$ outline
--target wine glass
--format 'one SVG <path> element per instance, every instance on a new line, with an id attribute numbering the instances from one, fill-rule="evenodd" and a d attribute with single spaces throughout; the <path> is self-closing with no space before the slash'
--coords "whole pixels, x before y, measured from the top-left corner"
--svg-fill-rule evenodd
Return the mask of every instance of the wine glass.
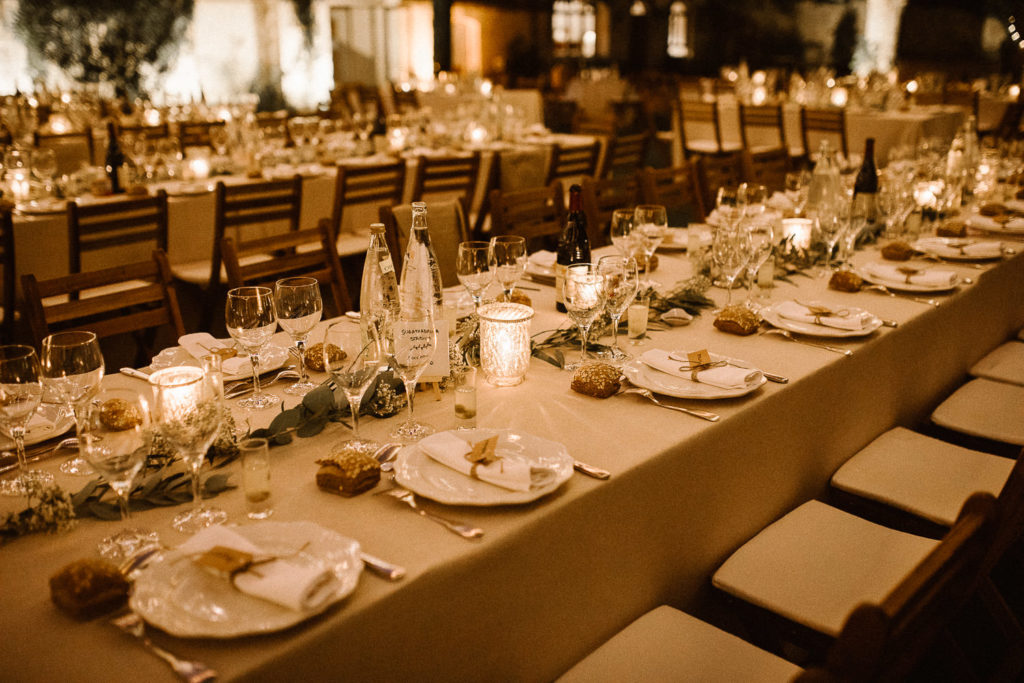
<path id="1" fill-rule="evenodd" d="M 777 237 L 776 232 L 776 221 L 770 218 L 767 220 L 751 221 L 748 228 L 750 241 L 749 254 L 750 252 L 749 271 L 751 282 L 751 287 L 748 297 L 748 306 L 752 306 L 755 297 L 753 293 L 758 284 L 758 273 L 771 256 L 775 246 Z"/>
<path id="2" fill-rule="evenodd" d="M 581 356 L 578 362 L 566 366 L 566 370 L 576 370 L 588 360 L 587 347 L 589 330 L 594 321 L 603 309 L 605 281 L 603 276 L 599 273 L 597 264 L 589 263 L 581 263 L 568 266 L 563 281 L 563 298 L 568 315 L 578 326 L 581 338 Z"/>
<path id="3" fill-rule="evenodd" d="M 495 278 L 503 288 L 505 301 L 511 301 L 511 296 L 517 281 L 525 272 L 527 265 L 527 256 L 526 241 L 524 237 L 514 235 L 492 236 L 490 243 L 489 262 Z"/>
<path id="4" fill-rule="evenodd" d="M 753 183 L 744 183 L 739 186 L 738 191 L 742 197 L 742 202 L 744 210 L 744 217 L 757 221 L 765 212 L 767 207 L 768 191 L 764 185 Z"/>
<path id="5" fill-rule="evenodd" d="M 116 495 L 124 528 L 115 534 L 104 538 L 99 545 L 100 556 L 115 561 L 120 561 L 132 556 L 145 547 L 159 544 L 159 537 L 153 532 L 127 527 L 129 516 L 129 498 L 134 479 L 141 470 L 151 449 L 153 430 L 149 400 L 135 391 L 124 389 L 109 389 L 99 392 L 96 398 L 98 405 L 83 422 L 81 436 L 81 451 L 94 469 L 102 475 Z"/>
<path id="6" fill-rule="evenodd" d="M 281 401 L 278 396 L 263 393 L 260 386 L 259 377 L 260 350 L 269 342 L 275 331 L 277 324 L 274 307 L 273 292 L 267 287 L 240 287 L 228 291 L 225 312 L 226 328 L 230 335 L 249 355 L 253 373 L 254 393 L 250 396 L 237 402 L 239 406 L 251 410 L 258 410 L 278 405 Z"/>
<path id="7" fill-rule="evenodd" d="M 86 331 L 68 331 L 51 334 L 42 340 L 40 359 L 43 384 L 49 394 L 61 402 L 66 412 L 74 417 L 77 434 L 81 429 L 82 420 L 86 416 L 89 404 L 98 389 L 104 374 L 104 361 L 95 333 Z M 81 457 L 81 448 L 77 455 L 61 464 L 60 471 L 65 474 L 76 475 L 92 475 L 94 471 L 86 460 Z"/>
<path id="8" fill-rule="evenodd" d="M 610 221 L 610 238 L 613 244 L 619 251 L 623 257 L 631 257 L 634 253 L 634 237 L 632 234 L 634 214 L 635 209 L 615 209 L 612 214 Z"/>
<path id="9" fill-rule="evenodd" d="M 638 205 L 634 211 L 633 229 L 632 233 L 643 251 L 645 273 L 649 280 L 651 269 L 651 259 L 666 234 L 668 221 L 666 207 L 661 205 Z"/>
<path id="10" fill-rule="evenodd" d="M 712 247 L 712 257 L 719 269 L 720 275 L 727 289 L 727 297 L 726 306 L 731 305 L 731 295 L 734 282 L 747 263 L 749 255 L 750 241 L 750 235 L 746 228 L 740 226 L 720 225 L 713 230 Z"/>
<path id="11" fill-rule="evenodd" d="M 405 384 L 409 413 L 408 420 L 400 425 L 391 433 L 392 437 L 411 442 L 433 433 L 434 427 L 414 420 L 414 398 L 417 381 L 429 364 L 438 343 L 434 322 L 431 294 L 420 297 L 404 296 L 401 312 L 397 319 L 389 320 L 383 340 L 389 363 Z"/>
<path id="12" fill-rule="evenodd" d="M 207 374 L 202 368 L 191 366 L 179 366 L 159 370 L 151 375 L 150 382 L 154 389 L 153 419 L 159 424 L 160 433 L 180 455 L 190 474 L 193 502 L 191 510 L 176 515 L 172 522 L 173 528 L 184 533 L 193 533 L 212 525 L 223 523 L 227 517 L 225 511 L 202 504 L 200 489 L 200 472 L 208 449 L 215 439 L 221 426 L 222 414 L 217 388 L 212 376 Z"/>
<path id="13" fill-rule="evenodd" d="M 48 193 L 52 190 L 53 179 L 57 172 L 58 167 L 55 152 L 52 148 L 39 148 L 34 151 L 31 158 L 32 168 L 32 173 L 38 180 L 44 184 Z"/>
<path id="14" fill-rule="evenodd" d="M 618 345 L 617 334 L 619 321 L 628 307 L 635 299 L 639 286 L 638 268 L 634 258 L 621 256 L 602 256 L 598 263 L 598 272 L 604 277 L 605 309 L 612 321 L 612 345 L 609 356 L 612 361 L 621 361 L 631 358 L 630 354 L 622 350 Z"/>
<path id="15" fill-rule="evenodd" d="M 808 199 L 810 176 L 807 171 L 800 171 L 798 172 L 788 172 L 785 176 L 785 193 L 792 203 L 794 207 L 794 214 L 797 216 L 802 216 Z"/>
<path id="16" fill-rule="evenodd" d="M 456 262 L 456 270 L 459 281 L 466 289 L 474 301 L 474 311 L 479 307 L 484 292 L 493 279 L 493 275 L 489 264 L 490 243 L 482 241 L 467 241 L 459 243 Z"/>
<path id="17" fill-rule="evenodd" d="M 27 425 L 42 399 L 42 389 L 39 360 L 33 347 L 21 345 L 0 346 L 0 426 L 15 442 L 18 464 L 18 475 L 0 482 L 0 496 L 25 496 L 28 492 L 28 484 L 33 481 L 45 484 L 52 482 L 53 476 L 47 472 L 27 469 L 24 447 L 24 438 Z"/>
<path id="18" fill-rule="evenodd" d="M 817 222 L 820 233 L 825 245 L 825 261 L 820 276 L 827 276 L 830 272 L 832 257 L 832 253 L 844 230 L 848 226 L 850 213 L 850 203 L 838 198 L 826 206 L 819 207 Z"/>
<path id="19" fill-rule="evenodd" d="M 721 222 L 725 223 L 727 227 L 736 228 L 744 216 L 746 207 L 746 194 L 737 186 L 721 186 L 716 195 L 716 210 Z"/>
<path id="20" fill-rule="evenodd" d="M 305 362 L 305 345 L 309 334 L 321 319 L 323 307 L 319 283 L 315 278 L 303 277 L 294 277 L 278 280 L 275 284 L 275 296 L 274 301 L 277 320 L 281 328 L 288 333 L 295 345 L 300 371 L 299 381 L 283 390 L 286 394 L 300 396 L 313 389 L 317 385 L 310 381 Z"/>
<path id="21" fill-rule="evenodd" d="M 383 351 L 374 326 L 367 327 L 364 333 L 357 324 L 346 321 L 329 326 L 324 339 L 324 367 L 344 393 L 351 409 L 353 439 L 346 442 L 346 446 L 369 450 L 379 445 L 375 442 L 362 439 L 359 435 L 359 416 L 362 398 L 368 387 L 383 366 Z M 343 353 L 337 353 L 334 347 Z"/>

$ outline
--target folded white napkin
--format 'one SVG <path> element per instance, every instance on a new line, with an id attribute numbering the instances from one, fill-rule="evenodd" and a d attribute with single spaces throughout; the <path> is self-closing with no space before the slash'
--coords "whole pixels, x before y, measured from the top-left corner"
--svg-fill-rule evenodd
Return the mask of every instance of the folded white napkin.
<path id="1" fill-rule="evenodd" d="M 232 342 L 218 340 L 208 333 L 201 332 L 184 335 L 178 339 L 179 345 L 195 358 L 199 359 L 219 348 L 226 348 L 232 346 Z M 222 360 L 222 370 L 225 375 L 236 375 L 245 372 L 252 372 L 248 357 L 242 355 Z"/>
<path id="2" fill-rule="evenodd" d="M 854 331 L 864 329 L 870 322 L 872 317 L 870 313 L 863 312 L 855 314 L 841 315 L 821 315 L 817 316 L 812 313 L 810 308 L 795 301 L 785 301 L 773 307 L 779 316 L 786 319 L 804 323 L 820 325 L 840 329 Z"/>
<path id="3" fill-rule="evenodd" d="M 754 369 L 726 365 L 697 372 L 697 382 L 724 389 L 744 389 L 758 384 L 763 380 L 761 371 Z M 691 380 L 691 371 L 679 369 L 687 366 L 687 362 L 678 360 L 670 356 L 686 358 L 685 352 L 677 352 L 671 353 L 661 349 L 652 349 L 645 352 L 640 356 L 640 360 L 650 367 L 675 377 Z"/>
<path id="4" fill-rule="evenodd" d="M 557 255 L 555 252 L 547 250 L 540 250 L 529 255 L 528 259 L 529 265 L 545 269 L 552 269 L 556 266 Z"/>
<path id="5" fill-rule="evenodd" d="M 900 266 L 878 263 L 870 263 L 865 268 L 865 272 L 871 277 L 894 285 L 911 284 L 926 287 L 951 287 L 955 285 L 957 277 L 956 273 L 952 271 L 935 269 L 926 269 L 910 275 L 908 283 L 908 276 L 899 270 Z"/>
<path id="6" fill-rule="evenodd" d="M 792 199 L 783 192 L 775 191 L 767 201 L 766 205 L 770 208 L 785 212 L 795 210 L 795 205 Z"/>
<path id="7" fill-rule="evenodd" d="M 1024 213 L 1024 200 L 1016 199 L 1011 199 L 1003 202 L 1004 205 L 1010 210 L 1015 212 Z"/>
<path id="8" fill-rule="evenodd" d="M 979 230 L 1001 232 L 1024 232 L 1024 218 L 1013 218 L 1004 224 L 999 223 L 991 217 L 978 214 L 974 214 L 969 217 L 966 222 L 968 226 Z"/>
<path id="9" fill-rule="evenodd" d="M 531 484 L 531 469 L 530 464 L 505 458 L 487 465 L 476 465 L 475 475 L 470 475 L 475 465 L 464 457 L 473 449 L 470 444 L 450 432 L 439 432 L 420 440 L 417 445 L 430 457 L 436 461 L 468 476 L 474 476 L 482 481 L 514 491 L 529 491 Z"/>
<path id="10" fill-rule="evenodd" d="M 997 258 L 1002 255 L 1002 243 L 995 241 L 981 241 L 975 242 L 964 240 L 948 240 L 944 238 L 924 238 L 919 240 L 914 244 L 914 248 L 944 258 L 974 258 L 978 259 Z M 962 248 L 957 245 L 963 244 Z"/>
<path id="11" fill-rule="evenodd" d="M 275 559 L 235 575 L 233 584 L 244 593 L 298 611 L 314 610 L 324 605 L 336 592 L 339 582 L 337 577 L 331 569 L 312 566 L 302 566 L 283 559 Z M 268 556 L 266 552 L 233 530 L 219 524 L 202 530 L 178 547 L 179 552 L 192 558 L 215 547 L 220 546 L 251 554 L 257 561 Z"/>

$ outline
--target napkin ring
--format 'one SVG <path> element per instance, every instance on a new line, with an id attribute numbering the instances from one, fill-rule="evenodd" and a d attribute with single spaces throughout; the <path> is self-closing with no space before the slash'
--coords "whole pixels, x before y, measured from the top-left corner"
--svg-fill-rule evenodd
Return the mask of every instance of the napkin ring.
<path id="1" fill-rule="evenodd" d="M 698 374 L 703 371 L 718 367 L 723 367 L 729 364 L 724 360 L 722 360 L 703 363 L 698 363 L 696 364 L 688 363 L 679 367 L 679 372 L 690 372 L 691 381 L 698 382 Z"/>

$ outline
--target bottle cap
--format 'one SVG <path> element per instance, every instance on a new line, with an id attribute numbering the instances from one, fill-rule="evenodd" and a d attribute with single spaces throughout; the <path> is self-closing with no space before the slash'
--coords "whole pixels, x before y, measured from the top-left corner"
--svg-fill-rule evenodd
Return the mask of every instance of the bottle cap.
<path id="1" fill-rule="evenodd" d="M 385 231 L 385 227 L 383 223 L 370 223 L 370 232 L 374 234 L 383 234 Z"/>

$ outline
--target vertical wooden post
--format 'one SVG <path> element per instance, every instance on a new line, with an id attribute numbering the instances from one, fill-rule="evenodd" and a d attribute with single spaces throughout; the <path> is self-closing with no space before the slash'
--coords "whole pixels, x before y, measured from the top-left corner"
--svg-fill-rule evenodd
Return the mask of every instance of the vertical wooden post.
<path id="1" fill-rule="evenodd" d="M 452 51 L 451 16 L 452 0 L 433 0 L 434 55 L 434 65 L 435 73 L 442 71 L 450 71 L 452 67 L 451 55 Z"/>

